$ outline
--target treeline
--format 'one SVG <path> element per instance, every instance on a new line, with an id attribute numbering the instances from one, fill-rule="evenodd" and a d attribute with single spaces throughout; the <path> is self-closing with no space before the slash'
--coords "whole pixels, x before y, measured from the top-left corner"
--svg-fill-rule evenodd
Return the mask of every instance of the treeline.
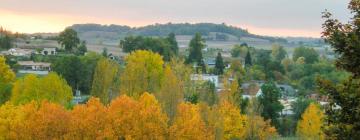
<path id="1" fill-rule="evenodd" d="M 271 37 L 256 35 L 250 33 L 246 30 L 237 27 L 231 26 L 224 24 L 202 23 L 193 24 L 187 23 L 181 23 L 177 24 L 171 23 L 165 24 L 159 24 L 144 26 L 145 27 L 132 28 L 128 26 L 114 25 L 110 25 L 88 24 L 76 24 L 70 27 L 80 33 L 83 33 L 93 31 L 114 32 L 120 35 L 126 36 L 130 35 L 149 36 L 159 36 L 161 37 L 166 36 L 171 33 L 175 33 L 177 35 L 195 35 L 196 33 L 200 33 L 206 36 L 213 32 L 228 34 L 235 36 L 239 38 L 244 37 L 253 37 L 268 40 L 272 42 L 287 42 L 287 40 L 282 38 Z"/>

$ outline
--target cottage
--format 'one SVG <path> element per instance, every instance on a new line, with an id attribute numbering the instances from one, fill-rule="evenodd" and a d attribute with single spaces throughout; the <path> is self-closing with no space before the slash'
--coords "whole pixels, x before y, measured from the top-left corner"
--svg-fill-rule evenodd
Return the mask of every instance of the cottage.
<path id="1" fill-rule="evenodd" d="M 25 61 L 19 61 L 18 63 L 20 67 L 18 71 L 18 73 L 27 74 L 29 73 L 34 74 L 43 75 L 47 75 L 51 69 L 50 65 L 52 64 L 50 63 L 41 62 Z"/>
<path id="2" fill-rule="evenodd" d="M 56 55 L 57 54 L 56 49 L 57 48 L 44 48 L 41 52 L 42 55 Z"/>
<path id="3" fill-rule="evenodd" d="M 36 52 L 35 51 L 31 49 L 26 49 L 16 48 L 12 48 L 8 50 L 8 54 L 10 55 L 17 56 L 23 56 L 30 57 L 32 53 Z"/>
<path id="4" fill-rule="evenodd" d="M 215 87 L 218 88 L 219 88 L 219 79 L 217 75 L 203 74 L 192 74 L 190 78 L 192 81 L 209 81 L 213 83 L 214 83 Z"/>

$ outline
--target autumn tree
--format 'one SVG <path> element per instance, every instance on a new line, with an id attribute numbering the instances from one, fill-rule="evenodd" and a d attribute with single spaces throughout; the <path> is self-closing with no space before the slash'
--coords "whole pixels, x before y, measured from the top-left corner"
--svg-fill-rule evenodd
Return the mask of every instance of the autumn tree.
<path id="1" fill-rule="evenodd" d="M 0 56 L 0 104 L 2 104 L 6 102 L 10 98 L 11 94 L 12 82 L 14 82 L 15 78 L 15 74 L 6 63 L 6 61 L 4 57 L 2 56 Z"/>
<path id="2" fill-rule="evenodd" d="M 167 130 L 167 119 L 166 115 L 161 112 L 161 108 L 154 96 L 148 93 L 144 93 L 140 98 L 139 96 L 139 101 L 130 98 L 125 95 L 120 96 L 112 101 L 108 109 L 108 118 L 109 116 L 111 126 L 114 131 L 117 138 L 136 139 L 165 139 L 166 134 Z"/>
<path id="3" fill-rule="evenodd" d="M 221 118 L 222 127 L 222 135 L 223 135 L 222 139 L 226 140 L 237 139 L 242 139 L 245 137 L 247 122 L 247 118 L 245 115 L 241 115 L 240 110 L 237 106 L 235 106 L 229 102 L 228 101 L 224 101 L 220 103 L 218 110 Z"/>
<path id="4" fill-rule="evenodd" d="M 210 133 L 203 120 L 202 119 L 200 114 L 198 105 L 196 105 L 188 103 L 181 103 L 178 107 L 176 116 L 173 124 L 170 128 L 170 139 L 198 140 L 209 139 L 214 139 L 214 135 Z"/>
<path id="5" fill-rule="evenodd" d="M 118 96 L 119 92 L 119 88 L 120 84 L 119 81 L 120 66 L 114 61 L 110 60 L 106 58 L 103 58 L 99 60 L 95 69 L 94 74 L 92 86 L 91 95 L 95 97 L 100 98 L 100 101 L 104 104 L 108 104 L 114 98 Z"/>
<path id="6" fill-rule="evenodd" d="M 184 97 L 184 88 L 182 83 L 181 82 L 170 67 L 171 66 L 166 66 L 164 72 L 164 78 L 162 82 L 162 86 L 160 92 L 155 94 L 156 96 L 163 108 L 164 112 L 166 112 L 170 120 L 171 123 L 176 114 L 176 110 L 178 105 L 179 104 L 183 101 Z"/>
<path id="7" fill-rule="evenodd" d="M 271 125 L 269 120 L 265 121 L 263 117 L 261 117 L 261 112 L 262 108 L 257 99 L 255 98 L 251 100 L 250 100 L 249 104 L 246 109 L 247 122 L 246 129 L 245 139 L 251 140 L 254 139 L 265 140 L 277 137 L 277 132 L 276 128 Z"/>
<path id="8" fill-rule="evenodd" d="M 121 77 L 121 93 L 137 98 L 144 92 L 148 92 L 155 93 L 159 92 L 164 73 L 163 68 L 164 61 L 163 61 L 161 56 L 159 54 L 149 51 L 139 50 L 133 52 L 125 58 L 126 63 L 126 67 Z"/>
<path id="9" fill-rule="evenodd" d="M 76 31 L 70 28 L 67 28 L 59 34 L 58 39 L 58 43 L 68 52 L 72 52 L 76 47 L 77 49 L 78 44 L 80 43 L 80 39 L 79 39 Z"/>
<path id="10" fill-rule="evenodd" d="M 20 139 L 64 139 L 68 133 L 69 128 L 70 116 L 69 112 L 67 111 L 61 106 L 57 104 L 51 103 L 46 101 L 42 101 L 39 105 L 39 107 L 37 107 L 31 112 L 27 113 L 28 115 L 24 121 L 24 123 L 23 121 L 24 127 L 19 129 L 21 130 Z"/>
<path id="11" fill-rule="evenodd" d="M 93 98 L 92 96 L 86 104 L 82 105 L 76 105 L 70 113 L 70 123 L 69 134 L 67 134 L 68 137 L 72 139 L 115 139 L 114 136 L 114 132 L 113 132 L 107 119 L 107 110 L 98 98 Z"/>
<path id="12" fill-rule="evenodd" d="M 359 34 L 360 0 L 351 0 L 348 7 L 353 16 L 350 21 L 346 23 L 342 23 L 338 20 L 333 18 L 329 12 L 324 12 L 323 17 L 325 21 L 323 25 L 324 30 L 322 34 L 325 39 L 325 41 L 331 45 L 335 52 L 339 56 L 336 62 L 336 66 L 349 72 L 352 74 L 348 79 L 338 84 L 335 84 L 327 80 L 319 80 L 320 91 L 329 96 L 330 105 L 326 109 L 326 122 L 331 126 L 326 128 L 325 134 L 329 137 L 335 139 L 360 139 L 359 133 L 360 133 L 360 111 L 360 87 L 359 89 L 360 81 L 360 57 L 359 40 L 360 36 Z"/>
<path id="13" fill-rule="evenodd" d="M 17 105 L 19 104 L 23 104 L 31 102 L 33 100 L 39 102 L 43 100 L 47 100 L 54 103 L 58 103 L 62 105 L 69 105 L 70 101 L 71 101 L 73 96 L 71 88 L 69 85 L 67 85 L 66 81 L 60 77 L 55 73 L 50 73 L 50 74 L 44 77 L 39 78 L 36 76 L 31 74 L 27 75 L 22 79 L 17 80 L 14 84 L 14 86 L 12 90 L 12 95 L 10 99 L 11 103 L 13 103 Z"/>
<path id="14" fill-rule="evenodd" d="M 323 122 L 324 115 L 321 109 L 316 104 L 312 103 L 311 103 L 302 115 L 301 118 L 302 119 L 298 122 L 297 129 L 297 135 L 305 139 L 317 139 L 319 140 L 324 139 L 324 133 L 322 132 Z"/>

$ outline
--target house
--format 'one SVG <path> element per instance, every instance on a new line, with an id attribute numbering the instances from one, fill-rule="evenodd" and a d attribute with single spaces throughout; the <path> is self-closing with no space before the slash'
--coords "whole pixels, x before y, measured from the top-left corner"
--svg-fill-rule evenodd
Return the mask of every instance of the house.
<path id="1" fill-rule="evenodd" d="M 35 51 L 31 49 L 26 49 L 16 48 L 12 48 L 8 50 L 8 54 L 10 55 L 17 56 L 21 56 L 30 57 L 32 53 L 36 52 Z"/>
<path id="2" fill-rule="evenodd" d="M 43 48 L 43 50 L 41 52 L 42 55 L 56 55 L 57 53 L 56 48 L 54 47 L 52 48 Z"/>
<path id="3" fill-rule="evenodd" d="M 51 68 L 51 63 L 40 62 L 26 61 L 18 61 L 18 63 L 20 67 L 18 71 L 18 73 L 25 74 L 30 74 L 28 73 L 42 75 L 46 75 L 50 72 Z"/>
<path id="4" fill-rule="evenodd" d="M 190 77 L 191 80 L 194 81 L 209 81 L 213 83 L 214 83 L 215 87 L 218 88 L 219 88 L 219 77 L 217 75 L 203 74 L 191 74 Z"/>

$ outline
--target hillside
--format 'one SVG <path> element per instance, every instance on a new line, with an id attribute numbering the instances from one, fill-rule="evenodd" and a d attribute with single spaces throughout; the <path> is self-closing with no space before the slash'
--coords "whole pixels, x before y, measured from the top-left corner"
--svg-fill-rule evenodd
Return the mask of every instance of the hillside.
<path id="1" fill-rule="evenodd" d="M 108 44 L 117 43 L 122 38 L 129 35 L 157 36 L 165 36 L 172 32 L 177 35 L 188 36 L 193 36 L 196 32 L 200 32 L 206 39 L 216 41 L 238 41 L 243 38 L 251 38 L 257 40 L 263 40 L 271 42 L 285 43 L 288 41 L 283 38 L 264 36 L 257 35 L 249 33 L 247 30 L 237 27 L 231 26 L 224 24 L 202 23 L 193 24 L 185 23 L 173 24 L 172 22 L 167 24 L 158 24 L 150 25 L 142 27 L 133 28 L 129 26 L 117 25 L 111 25 L 89 24 L 76 24 L 70 27 L 76 30 L 79 34 L 80 38 L 88 41 L 94 43 L 101 44 L 105 42 Z"/>

